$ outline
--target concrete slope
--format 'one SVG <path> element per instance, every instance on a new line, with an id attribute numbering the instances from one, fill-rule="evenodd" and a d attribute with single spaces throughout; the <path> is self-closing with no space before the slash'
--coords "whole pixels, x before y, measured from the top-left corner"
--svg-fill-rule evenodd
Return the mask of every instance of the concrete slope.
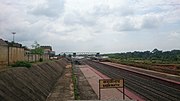
<path id="1" fill-rule="evenodd" d="M 67 60 L 63 59 L 60 60 L 52 62 L 38 64 L 34 65 L 30 68 L 19 67 L 17 68 L 9 69 L 5 71 L 0 72 L 0 101 L 45 101 L 55 83 L 56 83 L 57 80 L 61 75 L 62 74 L 65 67 L 68 63 Z"/>

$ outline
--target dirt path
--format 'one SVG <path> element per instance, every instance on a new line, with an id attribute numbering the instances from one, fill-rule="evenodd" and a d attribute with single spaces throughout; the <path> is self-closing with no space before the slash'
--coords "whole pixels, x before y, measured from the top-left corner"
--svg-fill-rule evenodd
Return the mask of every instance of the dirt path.
<path id="1" fill-rule="evenodd" d="M 64 70 L 63 74 L 62 75 L 58 80 L 51 92 L 48 97 L 46 101 L 61 101 L 74 100 L 74 96 L 72 78 L 72 70 L 71 65 L 67 65 L 65 69 Z"/>

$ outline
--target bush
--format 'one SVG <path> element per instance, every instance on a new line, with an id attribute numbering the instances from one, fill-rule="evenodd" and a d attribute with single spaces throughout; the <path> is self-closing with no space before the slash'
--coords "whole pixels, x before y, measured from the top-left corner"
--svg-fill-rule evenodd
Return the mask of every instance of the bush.
<path id="1" fill-rule="evenodd" d="M 39 62 L 42 62 L 43 60 L 43 58 L 41 58 L 40 57 Z"/>
<path id="2" fill-rule="evenodd" d="M 31 67 L 31 63 L 30 63 L 26 61 L 17 61 L 16 63 L 11 66 L 14 67 L 25 67 L 30 68 Z"/>

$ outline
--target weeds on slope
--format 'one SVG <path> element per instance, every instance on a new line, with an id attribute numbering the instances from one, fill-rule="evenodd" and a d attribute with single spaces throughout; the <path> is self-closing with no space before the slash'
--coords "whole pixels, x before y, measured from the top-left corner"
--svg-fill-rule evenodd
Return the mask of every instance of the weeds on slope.
<path id="1" fill-rule="evenodd" d="M 80 97 L 78 91 L 78 81 L 77 76 L 74 72 L 74 63 L 72 61 L 72 77 L 74 88 L 74 92 L 75 100 L 80 100 Z"/>

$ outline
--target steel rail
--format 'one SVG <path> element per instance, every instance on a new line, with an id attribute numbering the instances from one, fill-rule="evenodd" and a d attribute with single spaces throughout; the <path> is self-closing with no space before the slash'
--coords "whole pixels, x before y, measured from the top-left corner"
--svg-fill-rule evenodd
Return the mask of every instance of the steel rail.
<path id="1" fill-rule="evenodd" d="M 125 85 L 128 89 L 132 90 L 137 93 L 144 97 L 146 100 L 150 100 L 155 101 L 153 100 L 164 101 L 178 101 L 180 98 L 180 93 L 179 91 L 180 89 L 175 88 L 162 84 L 158 82 L 153 82 L 156 81 L 153 77 L 153 79 L 148 77 L 148 79 L 144 76 L 145 77 L 135 74 L 137 73 L 128 72 L 130 71 L 120 69 L 116 67 L 111 66 L 99 63 L 91 61 L 84 61 L 84 62 L 94 68 L 108 76 L 112 78 L 124 78 L 125 80 Z"/>

